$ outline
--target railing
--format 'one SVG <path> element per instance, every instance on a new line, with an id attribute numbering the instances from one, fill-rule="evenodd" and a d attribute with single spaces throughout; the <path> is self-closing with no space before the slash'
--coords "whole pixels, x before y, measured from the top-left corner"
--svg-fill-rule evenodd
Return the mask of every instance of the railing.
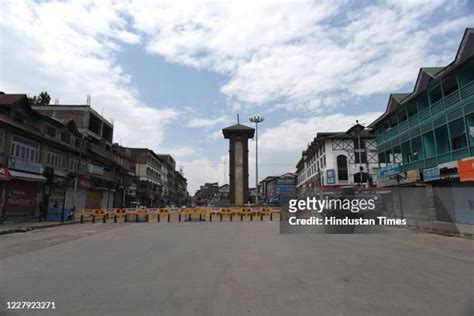
<path id="1" fill-rule="evenodd" d="M 398 128 L 399 132 L 406 130 L 409 126 L 409 124 L 408 120 L 406 120 L 404 121 L 400 123 L 399 122 Z"/>
<path id="2" fill-rule="evenodd" d="M 440 99 L 440 100 L 436 102 L 431 105 L 431 110 L 432 114 L 434 114 L 442 110 L 444 107 L 443 99 Z"/>
<path id="3" fill-rule="evenodd" d="M 418 124 L 419 123 L 419 119 L 418 114 L 417 114 L 413 115 L 413 116 L 409 118 L 409 123 L 410 127 L 412 127 Z"/>
<path id="4" fill-rule="evenodd" d="M 469 157 L 469 149 L 467 148 L 462 148 L 464 149 L 459 149 L 452 152 L 452 160 L 460 160 L 464 158 Z"/>
<path id="5" fill-rule="evenodd" d="M 461 96 L 462 99 L 466 98 L 472 95 L 474 95 L 474 81 L 471 82 L 465 86 L 461 88 L 460 92 Z"/>
<path id="6" fill-rule="evenodd" d="M 455 90 L 457 91 L 454 91 L 447 96 L 445 96 L 444 101 L 446 107 L 448 107 L 452 105 L 460 100 L 460 95 L 459 90 Z"/>
<path id="7" fill-rule="evenodd" d="M 448 95 L 434 103 L 430 106 L 420 111 L 416 114 L 411 117 L 407 120 L 402 122 L 396 126 L 391 128 L 384 133 L 377 136 L 377 140 L 378 144 L 386 142 L 390 140 L 401 132 L 403 132 L 408 129 L 410 129 L 424 122 L 432 116 L 442 112 L 446 109 L 463 100 L 470 96 L 474 95 L 474 81 L 472 81 L 461 88 L 452 92 Z"/>
<path id="8" fill-rule="evenodd" d="M 450 152 L 448 153 L 442 154 L 438 156 L 438 162 L 439 164 L 444 163 L 446 163 L 452 160 L 451 158 L 451 154 Z"/>

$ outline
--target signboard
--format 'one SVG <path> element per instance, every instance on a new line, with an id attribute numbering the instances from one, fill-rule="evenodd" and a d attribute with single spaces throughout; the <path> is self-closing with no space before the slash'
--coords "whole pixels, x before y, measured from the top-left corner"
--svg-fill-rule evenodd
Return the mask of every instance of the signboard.
<path id="1" fill-rule="evenodd" d="M 390 165 L 380 169 L 378 172 L 378 176 L 380 177 L 384 177 L 400 173 L 401 171 L 400 166 L 398 165 Z"/>
<path id="2" fill-rule="evenodd" d="M 335 170 L 333 169 L 328 169 L 327 171 L 326 169 L 327 184 L 334 184 L 336 183 Z"/>
<path id="3" fill-rule="evenodd" d="M 458 161 L 458 169 L 459 177 L 461 182 L 474 181 L 474 159 L 467 159 L 469 160 L 464 160 Z"/>
<path id="4" fill-rule="evenodd" d="M 440 171 L 438 167 L 431 167 L 433 168 L 428 168 L 423 170 L 423 177 L 424 181 L 431 181 L 440 179 Z"/>
<path id="5" fill-rule="evenodd" d="M 52 185 L 50 188 L 47 213 L 46 219 L 49 221 L 57 221 L 61 220 L 61 215 L 63 210 L 65 190 L 63 186 L 56 185 Z M 65 217 L 67 213 L 65 209 Z"/>
<path id="6" fill-rule="evenodd" d="M 15 157 L 9 157 L 8 160 L 8 167 L 11 169 L 33 173 L 42 174 L 43 172 L 43 165 L 32 161 Z"/>
<path id="7" fill-rule="evenodd" d="M 32 182 L 22 181 L 14 181 L 8 184 L 8 185 L 5 209 L 5 215 L 8 217 L 16 217 L 33 216 L 36 208 L 36 183 Z"/>

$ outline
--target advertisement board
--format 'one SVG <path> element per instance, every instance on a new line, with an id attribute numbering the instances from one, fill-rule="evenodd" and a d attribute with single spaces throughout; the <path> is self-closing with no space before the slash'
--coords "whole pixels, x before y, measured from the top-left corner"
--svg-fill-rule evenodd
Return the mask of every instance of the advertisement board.
<path id="1" fill-rule="evenodd" d="M 6 201 L 5 210 L 5 215 L 8 217 L 16 217 L 33 216 L 36 208 L 36 197 L 37 191 L 35 182 L 21 181 L 11 181 L 8 185 Z"/>
<path id="2" fill-rule="evenodd" d="M 327 184 L 334 184 L 336 183 L 335 174 L 335 170 L 333 169 L 328 169 L 327 171 L 326 169 Z"/>
<path id="3" fill-rule="evenodd" d="M 47 215 L 46 217 L 48 221 L 58 221 L 61 219 L 61 215 L 63 211 L 64 199 L 65 191 L 64 187 L 57 185 L 52 185 L 50 188 L 48 204 Z M 65 209 L 65 216 L 67 216 L 67 213 Z"/>
<path id="4" fill-rule="evenodd" d="M 459 177 L 461 182 L 474 181 L 474 159 L 467 159 L 469 160 L 464 160 L 458 161 L 458 169 Z"/>

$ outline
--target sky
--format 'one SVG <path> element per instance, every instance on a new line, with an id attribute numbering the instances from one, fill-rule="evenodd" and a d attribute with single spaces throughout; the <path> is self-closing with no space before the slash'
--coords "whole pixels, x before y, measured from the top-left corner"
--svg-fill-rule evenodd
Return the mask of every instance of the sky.
<path id="1" fill-rule="evenodd" d="M 368 125 L 385 110 L 389 94 L 397 92 L 411 92 L 420 67 L 447 65 L 453 60 L 465 29 L 474 26 L 474 0 L 338 1 L 196 1 L 104 0 L 98 1 L 76 0 L 50 1 L 0 0 L 0 91 L 33 95 L 46 91 L 61 104 L 84 104 L 89 94 L 94 108 L 114 124 L 114 142 L 133 147 L 147 147 L 158 153 L 172 153 L 188 181 L 188 189 L 191 194 L 205 182 L 228 183 L 228 144 L 222 135 L 221 129 L 236 123 L 236 114 L 240 113 L 241 123 L 250 124 L 247 119 L 255 114 L 266 119 L 259 126 L 259 178 L 294 171 L 302 151 L 319 131 L 346 131 L 357 120 Z M 255 183 L 255 144 L 253 140 L 249 143 L 250 183 Z"/>

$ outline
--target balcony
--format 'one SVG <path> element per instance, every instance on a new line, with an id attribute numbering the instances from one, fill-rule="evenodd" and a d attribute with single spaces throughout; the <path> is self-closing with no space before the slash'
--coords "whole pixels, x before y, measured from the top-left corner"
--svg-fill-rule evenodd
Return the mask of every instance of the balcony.
<path id="1" fill-rule="evenodd" d="M 114 172 L 112 171 L 105 171 L 104 169 L 103 173 L 104 179 L 110 181 L 115 181 L 115 179 Z"/>
<path id="2" fill-rule="evenodd" d="M 108 160 L 113 160 L 113 153 L 105 149 L 105 144 L 101 143 L 96 144 L 94 143 L 88 142 L 88 149 L 95 154 L 100 156 Z"/>
<path id="3" fill-rule="evenodd" d="M 102 166 L 98 166 L 93 164 L 89 164 L 89 166 L 88 170 L 90 174 L 98 175 L 103 176 L 104 174 L 104 168 Z"/>
<path id="4" fill-rule="evenodd" d="M 428 107 L 411 116 L 408 120 L 402 122 L 384 132 L 385 133 L 377 135 L 377 143 L 380 145 L 391 140 L 395 137 L 399 136 L 399 133 L 412 130 L 417 128 L 422 124 L 431 124 L 430 120 L 439 119 L 446 115 L 448 121 L 454 120 L 453 111 L 458 111 L 456 117 L 466 115 L 474 111 L 474 106 L 470 105 L 469 102 L 474 94 L 474 81 L 472 81 L 460 89 L 453 91 L 453 92 L 432 104 Z M 426 133 L 426 130 L 421 131 Z"/>

